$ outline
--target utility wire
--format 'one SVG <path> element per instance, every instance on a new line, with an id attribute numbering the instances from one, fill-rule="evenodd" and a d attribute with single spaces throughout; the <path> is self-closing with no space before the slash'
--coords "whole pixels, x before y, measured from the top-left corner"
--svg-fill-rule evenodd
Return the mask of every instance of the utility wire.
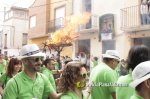
<path id="1" fill-rule="evenodd" d="M 69 1 L 67 0 L 62 0 L 60 1 L 47 4 L 40 5 L 31 7 L 28 8 L 31 8 L 39 7 L 47 5 L 54 4 L 66 1 Z M 7 8 L 11 8 L 12 6 L 8 7 L 4 7 Z M 26 9 L 27 9 L 27 8 L 23 8 Z"/>
<path id="2" fill-rule="evenodd" d="M 43 6 L 53 4 L 62 2 L 67 1 L 69 0 L 63 0 L 61 1 L 55 2 L 47 4 L 37 6 L 29 7 L 30 8 L 40 7 Z"/>

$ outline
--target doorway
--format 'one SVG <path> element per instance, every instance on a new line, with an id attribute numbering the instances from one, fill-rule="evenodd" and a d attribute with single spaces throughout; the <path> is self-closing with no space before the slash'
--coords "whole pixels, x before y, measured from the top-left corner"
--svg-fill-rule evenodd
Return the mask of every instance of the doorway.
<path id="1" fill-rule="evenodd" d="M 150 43 L 149 45 L 150 39 L 150 37 L 144 37 L 140 38 L 135 38 L 134 41 L 134 45 L 144 45 L 148 47 L 149 49 L 150 47 Z"/>
<path id="2" fill-rule="evenodd" d="M 79 40 L 78 43 L 78 53 L 83 52 L 87 55 L 89 54 L 90 56 L 90 39 L 86 39 L 84 40 Z"/>

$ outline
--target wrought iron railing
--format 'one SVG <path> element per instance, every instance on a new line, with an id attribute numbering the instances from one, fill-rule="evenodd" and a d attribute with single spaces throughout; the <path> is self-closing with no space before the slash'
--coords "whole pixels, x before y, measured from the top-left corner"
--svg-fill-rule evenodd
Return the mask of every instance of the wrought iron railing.
<path id="1" fill-rule="evenodd" d="M 55 19 L 48 22 L 48 33 L 51 33 L 56 31 L 57 30 L 64 28 L 64 24 L 65 20 L 64 18 L 57 18 L 59 19 Z M 96 15 L 92 15 L 88 23 L 86 24 L 80 24 L 78 27 L 78 31 L 85 29 L 96 28 L 98 27 L 97 22 L 98 24 L 98 18 L 97 20 L 98 16 Z"/>
<path id="2" fill-rule="evenodd" d="M 141 5 L 136 5 L 138 6 L 135 6 L 124 8 L 120 10 L 121 12 L 120 11 L 121 15 L 121 28 L 126 28 L 137 27 L 142 25 L 141 21 L 140 6 Z"/>
<path id="3" fill-rule="evenodd" d="M 52 20 L 48 22 L 48 33 L 51 33 L 56 31 L 57 30 L 64 28 L 64 21 L 65 23 L 64 18 L 58 18 L 53 20 Z"/>

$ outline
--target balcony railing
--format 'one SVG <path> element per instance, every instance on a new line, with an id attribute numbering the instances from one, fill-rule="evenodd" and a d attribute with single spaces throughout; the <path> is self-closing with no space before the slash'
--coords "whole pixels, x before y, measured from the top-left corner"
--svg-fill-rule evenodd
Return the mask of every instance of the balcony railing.
<path id="1" fill-rule="evenodd" d="M 78 31 L 80 31 L 88 29 L 98 28 L 97 22 L 98 24 L 98 18 L 97 20 L 98 16 L 96 15 L 92 15 L 88 23 L 84 24 L 80 24 L 78 27 Z"/>
<path id="2" fill-rule="evenodd" d="M 147 24 L 143 25 L 141 19 L 140 9 L 140 5 L 136 5 L 138 6 L 134 6 L 126 8 L 121 9 L 121 30 L 130 32 L 137 31 L 146 30 L 150 29 L 150 24 Z"/>
<path id="3" fill-rule="evenodd" d="M 63 28 L 64 28 L 64 21 L 65 23 L 64 18 L 59 18 L 49 21 L 48 32 L 49 33 L 51 33 Z"/>
<path id="4" fill-rule="evenodd" d="M 56 19 L 49 21 L 48 25 L 49 23 L 48 28 L 48 33 L 51 33 L 63 28 L 64 28 L 64 24 L 65 20 L 64 18 L 59 18 L 57 19 Z M 97 18 L 99 17 L 96 15 L 92 15 L 91 18 L 87 24 L 80 24 L 78 27 L 78 31 L 81 31 L 87 29 L 91 29 L 98 28 L 97 24 L 98 20 Z"/>

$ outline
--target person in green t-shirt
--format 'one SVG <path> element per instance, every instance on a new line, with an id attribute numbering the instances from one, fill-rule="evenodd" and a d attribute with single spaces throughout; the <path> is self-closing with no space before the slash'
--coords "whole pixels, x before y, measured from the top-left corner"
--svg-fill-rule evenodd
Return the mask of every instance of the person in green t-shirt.
<path id="1" fill-rule="evenodd" d="M 145 61 L 150 60 L 150 51 L 146 46 L 142 45 L 138 46 L 134 46 L 129 50 L 128 57 L 126 61 L 127 62 L 127 66 L 126 67 L 129 73 L 127 74 L 129 75 L 119 77 L 118 81 L 116 82 L 119 84 L 127 84 L 129 85 L 133 80 L 132 76 L 132 72 L 136 66 L 140 63 Z M 128 86 L 126 87 L 117 87 L 116 90 L 116 95 L 117 99 L 129 99 L 134 92 L 135 92 L 134 88 L 130 87 L 132 86 Z"/>
<path id="2" fill-rule="evenodd" d="M 8 81 L 4 91 L 4 99 L 35 99 L 33 98 L 40 99 L 45 99 L 46 96 L 48 96 L 53 99 L 59 99 L 62 94 L 62 93 L 57 94 L 53 88 L 50 82 L 47 77 L 43 74 L 39 72 L 41 69 L 42 61 L 45 56 L 45 54 L 41 52 L 40 53 L 39 47 L 35 44 L 30 44 L 23 46 L 20 50 L 20 55 L 22 56 L 18 56 L 18 59 L 21 59 L 24 65 L 24 70 Z"/>
<path id="3" fill-rule="evenodd" d="M 86 96 L 85 95 L 83 91 L 85 88 L 86 90 L 86 82 L 88 81 L 87 68 L 86 64 L 84 64 L 80 62 L 77 62 L 73 61 L 68 63 L 67 63 L 63 71 L 62 72 L 62 77 L 61 75 L 60 80 L 58 84 L 59 84 L 58 87 L 59 92 L 65 93 L 61 96 L 61 98 L 59 99 L 88 99 L 89 95 L 90 91 L 91 93 L 92 88 L 88 88 Z"/>
<path id="4" fill-rule="evenodd" d="M 53 66 L 55 66 L 55 62 L 54 59 L 49 59 L 49 58 L 45 60 L 44 63 L 44 64 L 46 68 L 45 67 L 43 71 L 42 72 L 42 73 L 47 76 L 52 85 L 54 90 L 56 90 L 56 86 L 54 76 L 53 78 L 52 69 L 53 71 L 55 67 Z"/>
<path id="5" fill-rule="evenodd" d="M 145 61 L 147 62 L 143 62 L 137 65 L 134 69 L 132 73 L 133 79 L 134 79 L 133 82 L 130 83 L 130 87 L 131 85 L 134 89 L 135 87 L 136 92 L 129 98 L 132 99 L 150 99 L 150 61 Z"/>
<path id="6" fill-rule="evenodd" d="M 6 73 L 2 74 L 2 76 L 0 78 L 0 93 L 3 97 L 4 93 L 4 90 L 3 90 L 7 83 L 10 79 L 11 78 L 16 75 L 16 74 L 22 70 L 22 62 L 16 58 L 12 58 L 10 61 L 6 71 Z"/>
<path id="7" fill-rule="evenodd" d="M 57 60 L 56 59 L 55 66 L 55 70 L 59 70 L 59 64 Z"/>
<path id="8" fill-rule="evenodd" d="M 94 86 L 90 96 L 89 99 L 116 99 L 115 96 L 116 98 L 116 87 L 113 85 L 116 84 L 117 80 L 116 74 L 115 74 L 114 70 L 118 64 L 120 60 L 119 55 L 119 53 L 115 50 L 107 50 L 105 54 L 101 55 L 103 56 L 103 62 L 98 65 L 99 66 L 94 67 L 91 73 L 90 74 L 90 82 L 94 81 L 95 86 Z M 112 85 L 110 85 L 108 84 L 112 83 Z"/>
<path id="9" fill-rule="evenodd" d="M 93 66 L 91 68 L 90 66 L 90 71 L 92 71 L 92 69 L 98 65 L 98 57 L 93 57 L 93 55 L 91 55 L 91 61 L 93 62 Z"/>

